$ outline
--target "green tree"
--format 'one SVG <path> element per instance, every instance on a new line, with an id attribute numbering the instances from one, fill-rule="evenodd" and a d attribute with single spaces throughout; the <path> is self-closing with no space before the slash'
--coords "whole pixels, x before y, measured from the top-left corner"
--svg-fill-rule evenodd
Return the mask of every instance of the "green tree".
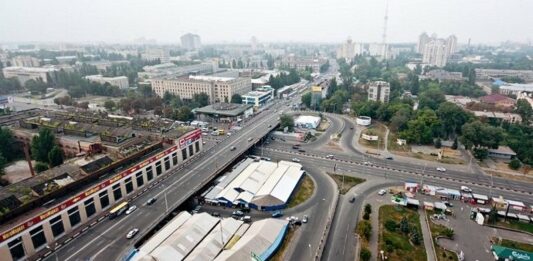
<path id="1" fill-rule="evenodd" d="M 71 87 L 68 92 L 71 97 L 76 98 L 80 98 L 84 96 L 86 94 L 84 90 L 81 86 L 76 85 Z"/>
<path id="2" fill-rule="evenodd" d="M 291 115 L 285 114 L 284 114 L 280 116 L 280 128 L 283 129 L 284 129 L 286 126 L 291 133 L 294 129 L 294 119 Z"/>
<path id="3" fill-rule="evenodd" d="M 49 162 L 48 154 L 52 149 L 55 145 L 55 136 L 50 130 L 46 128 L 42 128 L 37 136 L 33 137 L 31 145 L 31 150 L 33 158 L 38 161 L 45 162 Z"/>
<path id="4" fill-rule="evenodd" d="M 1 152 L 0 154 L 0 176 L 4 175 L 5 173 L 4 169 L 7 164 L 7 160 L 6 159 L 2 154 Z"/>
<path id="5" fill-rule="evenodd" d="M 520 168 L 522 164 L 521 163 L 518 159 L 512 159 L 509 163 L 508 165 L 510 169 L 516 170 Z"/>
<path id="6" fill-rule="evenodd" d="M 392 232 L 396 231 L 396 230 L 398 226 L 398 224 L 393 220 L 389 219 L 385 221 L 384 226 L 388 231 Z"/>
<path id="7" fill-rule="evenodd" d="M 242 102 L 242 96 L 238 94 L 234 94 L 231 98 L 231 103 L 241 104 Z"/>
<path id="8" fill-rule="evenodd" d="M 437 87 L 431 87 L 431 88 L 422 92 L 419 96 L 419 108 L 431 108 L 432 110 L 436 110 L 439 106 L 441 103 L 445 102 L 445 97 L 443 92 Z"/>
<path id="9" fill-rule="evenodd" d="M 401 232 L 405 234 L 409 234 L 410 230 L 410 227 L 407 219 L 404 215 L 401 220 L 399 225 L 400 229 Z"/>
<path id="10" fill-rule="evenodd" d="M 442 142 L 440 138 L 437 138 L 434 143 L 435 148 L 440 149 L 442 146 Z"/>
<path id="11" fill-rule="evenodd" d="M 371 251 L 369 250 L 365 247 L 363 247 L 360 252 L 360 259 L 363 261 L 368 261 L 370 260 L 372 255 L 371 256 Z"/>
<path id="12" fill-rule="evenodd" d="M 3 155 L 4 157 L 8 162 L 14 160 L 18 155 L 19 157 L 18 153 L 14 153 L 13 146 L 13 142 L 14 144 L 15 140 L 12 134 L 11 130 L 5 127 L 0 127 L 0 155 Z"/>
<path id="13" fill-rule="evenodd" d="M 467 123 L 463 125 L 462 130 L 462 135 L 460 138 L 461 143 L 464 144 L 467 149 L 478 148 L 482 147 L 489 148 L 498 148 L 499 144 L 503 141 L 504 137 L 503 133 L 503 129 L 498 127 L 494 127 L 476 120 L 475 122 Z"/>
<path id="14" fill-rule="evenodd" d="M 441 103 L 436 111 L 436 113 L 442 123 L 444 137 L 453 137 L 461 134 L 461 127 L 466 123 L 470 121 L 474 117 L 469 113 L 468 113 L 460 107 L 455 104 L 448 102 Z"/>
<path id="15" fill-rule="evenodd" d="M 411 241 L 416 245 L 420 245 L 421 240 L 420 239 L 420 233 L 419 235 L 418 229 L 414 229 L 412 233 L 411 234 Z"/>
<path id="16" fill-rule="evenodd" d="M 433 110 L 429 109 L 424 109 L 418 111 L 415 118 L 407 122 L 407 127 L 404 131 L 400 132 L 400 137 L 406 140 L 411 143 L 422 144 L 433 144 L 433 139 L 439 135 L 441 127 L 441 123 Z"/>
<path id="17" fill-rule="evenodd" d="M 533 114 L 533 110 L 531 106 L 527 100 L 523 99 L 518 99 L 516 105 L 516 113 L 518 113 L 522 118 L 523 123 L 526 125 L 528 125 L 532 118 Z"/>
<path id="18" fill-rule="evenodd" d="M 367 203 L 364 208 L 364 212 L 370 214 L 371 214 L 372 210 L 372 209 L 371 205 Z"/>
<path id="19" fill-rule="evenodd" d="M 48 84 L 44 83 L 43 79 L 39 78 L 36 80 L 31 79 L 25 82 L 25 86 L 31 93 L 32 94 L 36 95 L 37 94 L 45 94 L 47 89 L 47 85 Z"/>
<path id="20" fill-rule="evenodd" d="M 487 158 L 488 156 L 488 150 L 486 148 L 480 147 L 478 147 L 473 149 L 473 153 L 474 157 L 482 161 L 482 160 Z"/>
<path id="21" fill-rule="evenodd" d="M 311 92 L 309 92 L 305 93 L 305 94 L 301 96 L 301 100 L 304 105 L 308 108 L 311 108 L 312 95 Z"/>
<path id="22" fill-rule="evenodd" d="M 451 239 L 455 238 L 454 237 L 454 233 L 455 234 L 453 229 L 449 228 L 447 228 L 443 231 L 443 235 L 448 238 Z"/>
<path id="23" fill-rule="evenodd" d="M 451 148 L 454 150 L 458 149 L 458 140 L 456 136 L 454 139 L 454 141 Z"/>
<path id="24" fill-rule="evenodd" d="M 209 96 L 205 93 L 201 92 L 203 93 L 195 94 L 193 95 L 193 99 L 192 99 L 194 103 L 197 103 L 199 107 L 203 107 L 208 105 L 209 103 Z"/>
<path id="25" fill-rule="evenodd" d="M 498 212 L 495 206 L 493 206 L 490 211 L 488 215 L 488 223 L 492 224 L 496 224 L 498 221 Z"/>
<path id="26" fill-rule="evenodd" d="M 189 107 L 185 106 L 182 106 L 176 110 L 176 119 L 180 121 L 189 121 L 193 119 L 194 119 L 194 115 Z"/>
<path id="27" fill-rule="evenodd" d="M 48 154 L 48 160 L 50 167 L 54 167 L 63 164 L 63 154 L 60 148 L 56 145 L 52 148 Z"/>
<path id="28" fill-rule="evenodd" d="M 114 111 L 112 110 L 116 107 L 116 103 L 112 100 L 106 100 L 104 103 L 104 107 L 105 107 L 107 111 Z"/>

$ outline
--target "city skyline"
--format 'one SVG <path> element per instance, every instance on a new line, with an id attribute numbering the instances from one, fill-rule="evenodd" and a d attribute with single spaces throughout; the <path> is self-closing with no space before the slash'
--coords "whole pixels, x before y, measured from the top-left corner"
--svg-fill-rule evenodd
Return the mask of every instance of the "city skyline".
<path id="1" fill-rule="evenodd" d="M 381 42 L 383 30 L 386 1 L 355 1 L 336 0 L 326 3 L 310 3 L 301 0 L 286 2 L 276 0 L 266 5 L 256 1 L 209 2 L 159 1 L 155 2 L 139 1 L 115 1 L 111 3 L 102 1 L 83 1 L 73 4 L 69 1 L 59 0 L 43 3 L 24 0 L 0 4 L 0 23 L 11 25 L 0 28 L 0 43 L 25 42 L 85 42 L 130 43 L 139 38 L 155 39 L 159 43 L 178 44 L 182 34 L 190 33 L 199 34 L 205 44 L 220 43 L 249 43 L 252 36 L 256 36 L 259 42 L 307 42 L 336 43 L 343 42 L 349 37 L 356 42 Z M 521 29 L 525 25 L 533 23 L 533 18 L 526 13 L 533 8 L 533 1 L 515 0 L 503 2 L 492 1 L 488 4 L 478 0 L 466 2 L 455 0 L 445 2 L 412 0 L 403 2 L 389 1 L 387 41 L 391 43 L 409 42 L 414 43 L 422 32 L 435 33 L 442 35 L 456 35 L 461 43 L 466 43 L 470 37 L 472 44 L 493 44 L 505 41 L 530 42 L 533 37 L 533 31 L 528 32 Z M 47 10 L 44 12 L 33 12 L 29 10 Z"/>

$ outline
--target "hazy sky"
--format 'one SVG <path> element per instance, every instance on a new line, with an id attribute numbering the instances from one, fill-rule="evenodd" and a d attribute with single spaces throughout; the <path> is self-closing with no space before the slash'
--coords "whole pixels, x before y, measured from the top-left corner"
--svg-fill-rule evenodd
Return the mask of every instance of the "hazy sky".
<path id="1" fill-rule="evenodd" d="M 177 43 L 181 34 L 192 32 L 200 35 L 203 43 L 238 42 L 248 42 L 253 34 L 262 42 L 288 41 L 295 42 L 341 42 L 349 36 L 354 40 L 366 42 L 381 41 L 386 0 L 168 0 L 7 0 L 0 0 L 0 42 L 42 41 L 93 42 L 101 41 L 112 42 L 130 42 L 142 36 L 155 39 L 160 43 Z M 507 40 L 526 42 L 533 39 L 533 0 L 390 0 L 387 42 L 415 42 L 419 34 L 424 31 L 442 36 L 456 34 L 462 43 L 471 38 L 473 43 L 496 43 Z"/>

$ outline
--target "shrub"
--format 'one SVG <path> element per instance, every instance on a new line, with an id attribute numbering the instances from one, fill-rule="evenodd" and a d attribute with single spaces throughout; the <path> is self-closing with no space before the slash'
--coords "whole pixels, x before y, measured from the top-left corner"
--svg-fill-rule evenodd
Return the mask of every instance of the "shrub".
<path id="1" fill-rule="evenodd" d="M 370 216 L 371 215 L 367 212 L 366 211 L 363 215 L 363 219 L 365 220 L 369 220 Z"/>
<path id="2" fill-rule="evenodd" d="M 392 232 L 396 231 L 398 224 L 393 220 L 386 220 L 384 224 L 384 226 L 388 231 Z"/>
<path id="3" fill-rule="evenodd" d="M 366 204 L 364 208 L 364 212 L 370 214 L 371 214 L 372 210 L 372 208 L 370 204 Z"/>
<path id="4" fill-rule="evenodd" d="M 48 169 L 49 168 L 47 163 L 41 162 L 36 162 L 35 167 L 34 167 L 36 172 L 39 173 L 44 171 Z"/>
<path id="5" fill-rule="evenodd" d="M 360 252 L 360 257 L 362 261 L 369 261 L 371 257 L 371 253 L 368 249 L 363 247 Z"/>
<path id="6" fill-rule="evenodd" d="M 521 163 L 518 159 L 515 159 L 511 160 L 509 164 L 508 163 L 509 168 L 514 169 L 512 170 L 516 170 L 520 168 L 521 167 Z"/>
<path id="7" fill-rule="evenodd" d="M 369 240 L 371 235 L 372 229 L 371 223 L 368 221 L 367 221 L 364 220 L 359 222 L 358 230 L 359 234 L 363 236 L 366 240 Z"/>
<path id="8" fill-rule="evenodd" d="M 442 146 L 442 142 L 440 138 L 439 138 L 435 140 L 434 144 L 435 148 L 441 148 Z"/>
<path id="9" fill-rule="evenodd" d="M 453 239 L 454 235 L 454 230 L 450 228 L 446 228 L 443 232 L 443 235 L 448 238 L 451 239 Z"/>

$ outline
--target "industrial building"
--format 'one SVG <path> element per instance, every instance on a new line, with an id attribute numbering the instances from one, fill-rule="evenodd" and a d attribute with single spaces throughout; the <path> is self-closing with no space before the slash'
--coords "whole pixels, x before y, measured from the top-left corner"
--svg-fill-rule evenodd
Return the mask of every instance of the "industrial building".
<path id="1" fill-rule="evenodd" d="M 203 194 L 205 201 L 209 203 L 220 204 L 228 206 L 245 206 L 256 209 L 270 211 L 285 208 L 290 197 L 305 173 L 301 164 L 285 161 L 281 161 L 277 163 L 268 161 L 255 161 L 251 159 L 246 159 L 233 170 L 229 173 L 217 184 L 216 184 Z"/>
<path id="2" fill-rule="evenodd" d="M 20 260 L 31 256 L 89 222 L 93 221 L 107 211 L 156 181 L 161 176 L 187 161 L 202 150 L 202 138 L 200 129 L 180 127 L 170 124 L 133 118 L 92 116 L 81 114 L 70 114 L 63 112 L 48 112 L 48 117 L 39 116 L 20 120 L 20 127 L 13 130 L 15 138 L 22 142 L 29 142 L 32 134 L 41 128 L 49 128 L 56 133 L 59 145 L 66 151 L 75 150 L 81 156 L 70 160 L 64 164 L 16 183 L 0 188 L 0 208 L 4 212 L 0 217 L 0 255 L 2 260 Z M 71 136 L 84 137 L 88 142 L 67 142 Z M 161 128 L 166 129 L 165 133 L 161 135 Z"/>
<path id="3" fill-rule="evenodd" d="M 95 82 L 102 84 L 108 83 L 112 86 L 115 86 L 121 89 L 125 89 L 129 87 L 128 77 L 124 76 L 110 77 L 105 77 L 102 75 L 89 75 L 84 78 L 90 81 Z"/>
<path id="4" fill-rule="evenodd" d="M 321 118 L 317 116 L 301 115 L 294 120 L 295 127 L 309 129 L 316 129 L 319 125 L 321 121 Z"/>
<path id="5" fill-rule="evenodd" d="M 55 73 L 59 70 L 54 67 L 43 68 L 37 67 L 7 67 L 3 69 L 3 74 L 5 78 L 11 78 L 15 77 L 19 81 L 22 86 L 29 80 L 41 80 L 46 83 L 47 83 L 49 79 L 55 78 Z"/>
<path id="6" fill-rule="evenodd" d="M 202 260 L 215 260 L 219 261 L 226 260 L 249 260 L 251 255 L 256 255 L 262 260 L 267 260 L 274 254 L 281 244 L 288 228 L 288 221 L 268 218 L 248 224 L 232 218 L 217 218 L 205 213 L 201 213 L 192 215 L 187 212 L 181 212 L 157 233 L 136 250 L 130 260 L 135 261 L 148 261 L 157 260 L 161 261 Z"/>

